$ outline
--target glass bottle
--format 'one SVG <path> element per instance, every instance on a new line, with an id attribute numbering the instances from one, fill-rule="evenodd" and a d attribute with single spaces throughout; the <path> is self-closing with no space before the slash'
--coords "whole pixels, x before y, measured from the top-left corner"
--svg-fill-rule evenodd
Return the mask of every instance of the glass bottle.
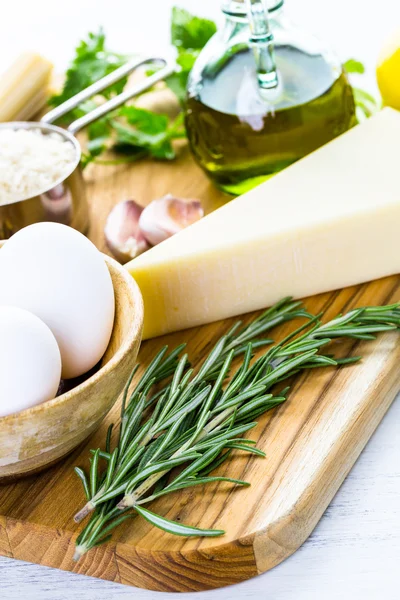
<path id="1" fill-rule="evenodd" d="M 282 9 L 284 0 L 225 0 L 222 7 L 226 24 L 210 40 L 201 52 L 189 76 L 187 94 L 186 126 L 193 155 L 201 167 L 219 187 L 232 194 L 242 193 L 344 132 L 355 124 L 355 107 L 352 91 L 338 58 L 313 36 L 292 25 L 286 18 Z"/>

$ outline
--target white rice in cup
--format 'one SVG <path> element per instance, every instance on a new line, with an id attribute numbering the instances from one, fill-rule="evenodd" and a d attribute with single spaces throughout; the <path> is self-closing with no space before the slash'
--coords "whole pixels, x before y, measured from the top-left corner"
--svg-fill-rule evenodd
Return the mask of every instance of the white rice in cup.
<path id="1" fill-rule="evenodd" d="M 0 205 L 14 202 L 37 195 L 51 188 L 59 181 L 68 176 L 75 166 L 77 157 L 76 149 L 72 143 L 56 132 L 44 133 L 39 128 L 27 129 L 0 128 Z"/>

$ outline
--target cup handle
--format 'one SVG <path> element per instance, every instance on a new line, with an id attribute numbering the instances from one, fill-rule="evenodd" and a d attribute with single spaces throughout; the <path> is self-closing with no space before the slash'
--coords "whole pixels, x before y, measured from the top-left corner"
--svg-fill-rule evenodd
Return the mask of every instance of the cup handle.
<path id="1" fill-rule="evenodd" d="M 266 90 L 278 87 L 278 74 L 275 62 L 273 36 L 270 26 L 268 12 L 267 0 L 246 0 L 247 10 L 247 14 L 251 32 L 250 43 L 255 57 L 257 72 L 258 83 L 260 88 Z"/>
<path id="2" fill-rule="evenodd" d="M 86 126 L 122 105 L 128 100 L 134 97 L 150 88 L 156 83 L 164 79 L 176 71 L 177 68 L 175 63 L 164 58 L 144 57 L 130 61 L 104 77 L 51 111 L 42 117 L 41 122 L 50 124 L 76 107 L 84 101 L 94 96 L 126 76 L 139 67 L 148 64 L 157 65 L 161 66 L 161 68 L 138 84 L 98 106 L 93 110 L 69 125 L 68 131 L 74 134 Z"/>

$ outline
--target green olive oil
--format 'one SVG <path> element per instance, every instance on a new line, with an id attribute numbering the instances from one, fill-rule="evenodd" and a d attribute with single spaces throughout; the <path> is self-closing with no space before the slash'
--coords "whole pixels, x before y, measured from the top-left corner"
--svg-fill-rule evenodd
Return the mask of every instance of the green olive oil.
<path id="1" fill-rule="evenodd" d="M 219 187 L 232 194 L 241 194 L 346 131 L 355 124 L 355 108 L 352 90 L 343 72 L 336 72 L 322 56 L 310 54 L 290 46 L 277 46 L 275 52 L 280 84 L 276 90 L 268 91 L 263 97 L 258 87 L 253 54 L 247 48 L 229 57 L 220 68 L 206 68 L 201 74 L 201 83 L 194 78 L 189 82 L 186 117 L 186 125 L 191 148 L 198 163 Z"/>

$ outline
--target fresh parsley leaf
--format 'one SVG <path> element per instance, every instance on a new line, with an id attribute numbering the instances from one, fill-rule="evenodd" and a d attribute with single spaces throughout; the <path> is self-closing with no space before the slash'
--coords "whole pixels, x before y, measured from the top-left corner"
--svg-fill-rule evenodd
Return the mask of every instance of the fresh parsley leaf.
<path id="1" fill-rule="evenodd" d="M 365 72 L 365 68 L 363 64 L 361 62 L 354 59 L 348 59 L 343 65 L 344 70 L 349 74 L 357 73 L 358 74 L 364 74 Z"/>
<path id="2" fill-rule="evenodd" d="M 174 158 L 175 154 L 170 141 L 165 133 L 153 134 L 144 133 L 142 131 L 129 128 L 118 122 L 113 122 L 113 127 L 117 135 L 116 151 L 121 151 L 124 153 L 130 152 L 130 148 L 131 146 L 135 153 L 139 148 L 147 150 L 149 154 L 157 158 L 166 159 L 170 160 Z"/>
<path id="3" fill-rule="evenodd" d="M 200 53 L 200 50 L 181 50 L 178 55 L 176 61 L 180 66 L 182 70 L 188 73 L 192 68 L 196 60 Z"/>
<path id="4" fill-rule="evenodd" d="M 171 29 L 171 42 L 178 51 L 177 62 L 181 68 L 180 73 L 175 73 L 166 80 L 167 85 L 176 95 L 181 103 L 184 103 L 186 96 L 186 89 L 188 76 L 201 50 L 218 29 L 213 21 L 195 16 L 183 9 L 175 6 L 172 10 Z"/>
<path id="5" fill-rule="evenodd" d="M 92 124 L 88 129 L 88 134 L 87 151 L 90 157 L 90 162 L 107 150 L 110 142 L 111 127 L 106 119 L 100 121 Z"/>
<path id="6" fill-rule="evenodd" d="M 352 86 L 353 93 L 356 110 L 356 118 L 359 123 L 370 117 L 381 108 L 381 103 L 369 93 L 360 88 Z M 365 67 L 361 62 L 354 59 L 349 59 L 342 65 L 347 74 L 365 74 Z"/>
<path id="7" fill-rule="evenodd" d="M 96 121 L 89 125 L 88 130 L 88 134 L 89 140 L 93 141 L 98 138 L 105 137 L 109 137 L 111 132 L 111 128 L 108 117 L 104 117 Z"/>
<path id="8" fill-rule="evenodd" d="M 376 99 L 376 98 L 366 91 L 359 88 L 353 88 L 354 95 L 357 101 L 360 103 L 362 102 L 366 104 L 370 104 L 373 108 L 374 107 L 378 108 L 378 103 Z"/>
<path id="9" fill-rule="evenodd" d="M 195 49 L 199 50 L 203 48 L 207 42 L 217 30 L 216 24 L 213 21 L 195 16 L 183 9 L 178 7 L 173 7 L 172 11 L 171 30 L 171 43 L 178 49 Z"/>
<path id="10" fill-rule="evenodd" d="M 126 154 L 135 153 L 139 151 L 146 150 L 148 155 L 158 159 L 171 160 L 175 157 L 175 152 L 171 141 L 184 137 L 183 118 L 180 114 L 170 125 L 168 118 L 164 115 L 157 115 L 149 111 L 132 106 L 121 109 L 118 114 L 126 117 L 128 126 L 121 122 L 114 119 L 112 121 L 112 127 L 116 134 L 115 150 Z"/>
<path id="11" fill-rule="evenodd" d="M 125 106 L 120 109 L 118 115 L 126 117 L 128 123 L 135 126 L 143 132 L 143 133 L 152 134 L 164 133 L 168 128 L 169 122 L 168 116 L 154 113 L 145 109 L 142 109 L 135 106 Z"/>
<path id="12" fill-rule="evenodd" d="M 364 90 L 359 88 L 353 87 L 353 91 L 354 99 L 356 107 L 356 114 L 358 122 L 361 122 L 370 117 L 379 110 L 381 109 L 381 104 L 370 94 Z"/>
<path id="13" fill-rule="evenodd" d="M 87 167 L 87 165 L 94 161 L 100 155 L 107 150 L 108 146 L 109 136 L 104 136 L 102 137 L 98 137 L 92 140 L 88 140 L 87 147 L 87 152 L 82 154 L 81 165 L 83 169 Z"/>
<path id="14" fill-rule="evenodd" d="M 106 150 L 109 138 L 108 134 L 104 136 L 100 136 L 95 138 L 88 141 L 87 145 L 87 149 L 90 154 L 93 158 L 97 156 Z"/>
<path id="15" fill-rule="evenodd" d="M 107 116 L 94 122 L 88 126 L 87 131 L 88 140 L 86 147 L 87 152 L 83 154 L 81 162 L 82 169 L 84 168 L 90 163 L 107 150 L 110 144 L 110 137 L 112 134 L 112 129 Z M 83 107 L 89 112 L 93 108 L 89 106 Z M 90 104 L 96 105 L 92 100 Z M 79 109 L 81 110 L 83 105 Z"/>
<path id="16" fill-rule="evenodd" d="M 167 85 L 177 96 L 182 105 L 186 98 L 186 92 L 188 76 L 201 50 L 183 50 L 178 53 L 176 61 L 181 68 L 180 72 L 172 74 L 167 80 Z"/>
<path id="17" fill-rule="evenodd" d="M 177 97 L 182 106 L 186 99 L 186 91 L 187 81 L 189 73 L 188 71 L 180 71 L 182 72 L 172 74 L 166 79 L 166 83 L 171 90 Z"/>
<path id="18" fill-rule="evenodd" d="M 105 34 L 101 27 L 97 33 L 89 33 L 87 39 L 81 41 L 75 51 L 75 55 L 67 71 L 64 85 L 61 93 L 55 95 L 50 98 L 49 103 L 52 106 L 57 106 L 92 84 L 121 66 L 128 60 L 127 56 L 109 51 L 105 44 Z M 108 99 L 111 95 L 120 93 L 123 89 L 127 81 L 126 78 L 114 84 L 101 94 Z M 83 114 L 76 109 L 69 117 L 75 118 Z"/>

